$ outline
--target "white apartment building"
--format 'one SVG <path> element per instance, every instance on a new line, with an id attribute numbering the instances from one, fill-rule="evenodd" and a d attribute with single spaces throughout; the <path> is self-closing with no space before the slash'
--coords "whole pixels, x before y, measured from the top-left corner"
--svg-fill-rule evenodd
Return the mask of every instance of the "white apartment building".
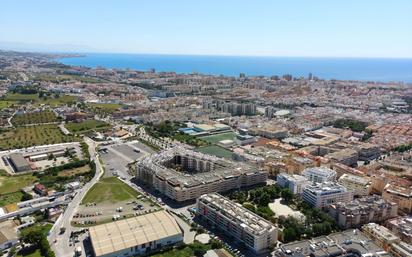
<path id="1" fill-rule="evenodd" d="M 306 186 L 310 185 L 312 183 L 305 177 L 300 175 L 294 174 L 280 173 L 277 177 L 277 185 L 284 188 L 289 188 L 292 193 L 295 194 L 302 194 L 303 190 Z"/>
<path id="2" fill-rule="evenodd" d="M 274 245 L 277 241 L 278 230 L 273 224 L 250 211 L 243 207 L 216 193 L 203 195 L 197 199 L 197 215 L 205 219 L 210 224 L 220 230 L 232 236 L 236 239 L 244 243 L 250 249 L 257 253 L 262 253 L 268 251 L 270 247 Z"/>
<path id="3" fill-rule="evenodd" d="M 343 174 L 338 180 L 339 184 L 345 186 L 348 190 L 352 190 L 355 196 L 365 196 L 370 194 L 371 190 L 371 180 L 365 177 L 362 177 L 350 174 Z"/>
<path id="4" fill-rule="evenodd" d="M 326 167 L 313 167 L 311 168 L 306 168 L 302 173 L 302 175 L 306 177 L 309 180 L 316 183 L 321 183 L 329 181 L 336 181 L 336 171 L 333 170 Z"/>
<path id="5" fill-rule="evenodd" d="M 344 186 L 333 182 L 327 182 L 323 183 L 318 183 L 314 185 L 310 185 L 304 188 L 302 195 L 303 200 L 313 207 L 318 208 L 323 208 L 335 203 L 341 202 L 345 203 L 350 201 L 353 199 L 353 195 L 352 191 L 347 190 Z"/>

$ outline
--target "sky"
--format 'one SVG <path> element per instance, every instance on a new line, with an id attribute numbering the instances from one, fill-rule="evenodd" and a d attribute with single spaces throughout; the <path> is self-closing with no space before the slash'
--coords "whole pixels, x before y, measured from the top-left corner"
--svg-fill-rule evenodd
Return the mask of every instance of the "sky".
<path id="1" fill-rule="evenodd" d="M 223 55 L 262 56 L 360 57 L 412 58 L 412 0 L 406 0 L 274 0 L 148 0 L 73 0 L 67 1 L 45 0 L 0 0 L 0 48 L 22 50 L 86 52 L 136 53 Z"/>

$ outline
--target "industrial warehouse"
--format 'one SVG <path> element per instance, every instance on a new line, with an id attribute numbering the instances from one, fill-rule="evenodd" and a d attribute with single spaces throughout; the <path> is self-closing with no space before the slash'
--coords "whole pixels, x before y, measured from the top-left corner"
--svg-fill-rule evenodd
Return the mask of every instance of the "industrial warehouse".
<path id="1" fill-rule="evenodd" d="M 216 192 L 222 192 L 249 186 L 265 183 L 267 179 L 267 173 L 245 163 L 239 163 L 179 147 L 165 150 L 157 154 L 149 156 L 142 160 L 137 164 L 137 178 L 148 184 L 175 201 L 180 202 L 196 199 L 204 194 Z"/>
<path id="2" fill-rule="evenodd" d="M 131 256 L 146 254 L 166 247 L 181 243 L 183 239 L 183 235 L 181 230 L 174 218 L 165 211 L 160 211 L 152 213 L 96 226 L 89 228 L 90 237 L 94 253 L 96 257 Z"/>

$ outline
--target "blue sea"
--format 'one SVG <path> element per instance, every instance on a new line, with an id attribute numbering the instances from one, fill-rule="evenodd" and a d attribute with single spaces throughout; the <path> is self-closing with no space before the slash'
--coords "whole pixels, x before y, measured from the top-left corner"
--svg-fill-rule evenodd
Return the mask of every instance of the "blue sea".
<path id="1" fill-rule="evenodd" d="M 370 81 L 391 82 L 389 81 L 402 82 L 412 82 L 412 59 L 357 58 L 320 58 L 298 57 L 256 57 L 222 56 L 178 55 L 142 54 L 112 54 L 90 53 L 83 57 L 65 58 L 59 59 L 60 62 L 69 65 L 92 67 L 100 66 L 107 68 L 127 68 L 144 71 L 154 69 L 158 72 L 163 71 L 181 73 L 190 73 L 195 72 L 214 75 L 239 76 L 240 73 L 244 73 L 249 76 L 261 75 L 266 76 L 290 74 L 296 77 L 302 76 L 307 77 L 309 73 L 320 78 L 329 79 Z"/>

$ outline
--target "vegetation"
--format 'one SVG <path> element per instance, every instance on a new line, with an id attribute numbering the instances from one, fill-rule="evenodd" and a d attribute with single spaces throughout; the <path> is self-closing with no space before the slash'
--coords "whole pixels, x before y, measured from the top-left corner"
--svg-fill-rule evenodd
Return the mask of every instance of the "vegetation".
<path id="1" fill-rule="evenodd" d="M 15 103 L 16 102 L 10 101 L 0 100 L 0 110 L 13 106 Z"/>
<path id="2" fill-rule="evenodd" d="M 121 104 L 113 103 L 89 103 L 87 105 L 92 112 L 99 114 L 111 114 L 120 109 L 122 106 Z"/>
<path id="3" fill-rule="evenodd" d="M 31 174 L 13 175 L 14 176 L 9 175 L 4 171 L 0 173 L 0 195 L 17 192 L 22 188 L 27 187 L 25 186 L 31 185 L 36 181 L 36 177 Z"/>
<path id="4" fill-rule="evenodd" d="M 208 250 L 213 249 L 211 244 L 203 244 L 198 242 L 194 242 L 194 243 L 187 245 L 183 245 L 179 247 L 163 251 L 157 254 L 151 255 L 154 257 L 189 257 L 194 256 L 198 257 L 203 256 Z"/>
<path id="5" fill-rule="evenodd" d="M 156 138 L 168 137 L 176 140 L 193 146 L 200 147 L 209 145 L 207 142 L 199 138 L 178 131 L 179 128 L 185 127 L 185 125 L 180 123 L 167 121 L 165 121 L 158 124 L 149 124 L 145 125 L 147 129 L 146 130 L 150 135 Z"/>
<path id="6" fill-rule="evenodd" d="M 21 235 L 21 240 L 25 243 L 33 245 L 35 247 L 30 248 L 32 251 L 32 255 L 37 252 L 35 251 L 40 251 L 41 256 L 46 257 L 55 257 L 55 255 L 51 248 L 47 239 L 47 234 L 51 227 L 51 225 L 47 226 L 41 226 L 38 225 L 30 227 L 21 230 L 20 237 Z M 26 254 L 22 253 L 23 256 L 27 256 L 29 254 Z M 24 252 L 24 249 L 21 251 Z"/>
<path id="7" fill-rule="evenodd" d="M 33 79 L 35 81 L 44 81 L 56 83 L 59 83 L 67 81 L 79 81 L 85 83 L 101 83 L 102 81 L 96 78 L 83 76 L 79 75 L 71 74 L 58 75 L 54 74 L 38 74 L 40 75 L 36 75 Z"/>
<path id="8" fill-rule="evenodd" d="M 49 123 L 56 122 L 59 120 L 57 116 L 51 111 L 41 111 L 37 112 L 25 113 L 23 114 L 15 115 L 11 121 L 14 126 L 20 126 L 30 124 L 34 124 Z"/>
<path id="9" fill-rule="evenodd" d="M 398 146 L 395 149 L 394 147 L 394 151 L 399 152 L 404 152 L 408 151 L 412 149 L 412 141 L 411 143 Z"/>
<path id="10" fill-rule="evenodd" d="M 70 105 L 75 103 L 78 97 L 67 95 L 53 94 L 47 93 L 40 91 L 35 90 L 34 93 L 14 93 L 12 92 L 7 94 L 2 100 L 13 102 L 27 103 L 29 102 L 37 106 L 44 104 L 49 105 L 53 107 L 64 105 Z M 32 91 L 27 91 L 30 92 Z"/>
<path id="11" fill-rule="evenodd" d="M 78 141 L 77 137 L 70 135 L 64 135 L 57 126 L 52 124 L 42 125 L 22 127 L 6 130 L 0 132 L 0 150 L 4 150 L 34 146 L 49 144 L 53 144 Z"/>
<path id="12" fill-rule="evenodd" d="M 82 204 L 91 203 L 110 202 L 114 203 L 116 202 L 130 200 L 135 199 L 140 194 L 129 186 L 117 178 L 115 177 L 107 177 L 103 178 L 90 189 L 82 200 Z"/>
<path id="13" fill-rule="evenodd" d="M 350 119 L 337 119 L 333 124 L 334 127 L 339 128 L 348 128 L 353 131 L 356 132 L 361 132 L 365 130 L 368 125 L 366 122 Z"/>
<path id="14" fill-rule="evenodd" d="M 96 120 L 87 120 L 77 123 L 69 123 L 65 124 L 65 126 L 70 132 L 80 134 L 88 132 L 92 130 L 104 130 L 109 128 L 111 126 L 107 123 L 102 121 Z"/>
<path id="15" fill-rule="evenodd" d="M 58 187 L 75 180 L 79 178 L 79 174 L 88 182 L 95 174 L 95 165 L 93 162 L 89 162 L 89 160 L 77 160 L 72 162 L 55 167 L 51 167 L 40 173 L 34 173 L 38 178 L 39 182 L 49 188 L 54 188 Z M 76 173 L 69 175 L 75 169 L 81 169 L 86 171 L 80 174 Z"/>
<path id="16" fill-rule="evenodd" d="M 196 148 L 196 151 L 204 153 L 213 155 L 219 157 L 229 159 L 231 159 L 234 153 L 222 147 L 216 145 L 212 145 L 210 146 Z"/>

